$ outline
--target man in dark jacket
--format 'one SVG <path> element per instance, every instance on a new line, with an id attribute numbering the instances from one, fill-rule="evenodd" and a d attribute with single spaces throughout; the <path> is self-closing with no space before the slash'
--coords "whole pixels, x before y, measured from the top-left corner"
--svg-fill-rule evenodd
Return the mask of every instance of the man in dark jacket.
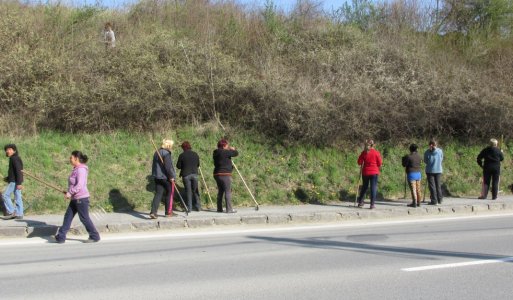
<path id="1" fill-rule="evenodd" d="M 171 151 L 174 141 L 164 139 L 161 148 L 153 154 L 152 173 L 155 183 L 155 194 L 152 203 L 150 218 L 156 219 L 159 205 L 164 195 L 167 194 L 165 201 L 165 215 L 169 217 L 172 216 L 172 207 L 173 203 L 172 194 L 172 187 L 176 177 L 176 174 L 173 165 Z M 163 162 L 162 164 L 161 158 Z"/>
<path id="2" fill-rule="evenodd" d="M 182 178 L 185 189 L 186 190 L 188 211 L 192 211 L 193 206 L 196 211 L 201 211 L 201 204 L 198 189 L 198 168 L 200 164 L 199 157 L 197 153 L 193 151 L 191 146 L 188 141 L 184 141 L 181 146 L 183 151 L 178 158 L 176 167 L 181 170 L 180 175 Z"/>
<path id="3" fill-rule="evenodd" d="M 500 168 L 501 162 L 504 159 L 502 151 L 498 147 L 498 142 L 495 138 L 490 140 L 490 145 L 482 150 L 477 157 L 477 162 L 483 170 L 483 178 L 482 193 L 479 199 L 486 199 L 490 184 L 490 180 L 492 183 L 492 200 L 496 200 L 498 195 L 499 182 L 500 174 Z"/>
<path id="4" fill-rule="evenodd" d="M 17 152 L 17 148 L 15 144 L 7 144 L 4 148 L 7 157 L 9 157 L 9 161 L 8 176 L 3 179 L 8 183 L 8 185 L 5 190 L 3 196 L 6 213 L 5 219 L 23 219 L 24 210 L 23 209 L 22 193 L 23 173 L 22 174 L 23 167 L 23 163 Z M 11 194 L 14 193 L 16 207 L 14 207 L 11 198 Z"/>

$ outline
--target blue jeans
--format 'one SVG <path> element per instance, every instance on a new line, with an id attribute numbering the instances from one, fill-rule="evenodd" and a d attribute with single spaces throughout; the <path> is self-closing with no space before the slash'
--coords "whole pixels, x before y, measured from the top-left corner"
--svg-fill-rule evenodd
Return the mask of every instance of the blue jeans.
<path id="1" fill-rule="evenodd" d="M 16 216 L 23 216 L 24 211 L 23 206 L 22 195 L 22 191 L 17 189 L 16 188 L 16 183 L 14 182 L 9 182 L 9 183 L 5 190 L 3 195 L 6 212 L 9 214 L 15 213 Z M 14 209 L 11 197 L 12 192 L 13 193 L 14 193 L 16 206 Z"/>
<path id="2" fill-rule="evenodd" d="M 358 203 L 363 203 L 365 195 L 367 191 L 370 182 L 371 192 L 370 198 L 372 206 L 373 204 L 374 206 L 377 195 L 377 193 L 378 175 L 373 175 L 369 176 L 362 176 L 363 182 L 358 199 Z"/>
<path id="3" fill-rule="evenodd" d="M 58 233 L 55 237 L 57 241 L 65 241 L 67 233 L 70 229 L 71 224 L 74 217 L 78 212 L 80 220 L 86 229 L 89 234 L 89 238 L 97 241 L 100 240 L 100 236 L 90 218 L 89 213 L 89 198 L 82 198 L 84 199 L 71 200 L 64 216 L 63 224 L 59 229 Z"/>

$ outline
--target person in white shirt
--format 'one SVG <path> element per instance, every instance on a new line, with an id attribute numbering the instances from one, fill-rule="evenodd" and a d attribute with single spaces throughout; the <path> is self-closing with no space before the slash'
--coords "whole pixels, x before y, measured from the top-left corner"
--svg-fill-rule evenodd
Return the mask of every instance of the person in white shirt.
<path id="1" fill-rule="evenodd" d="M 115 48 L 115 34 L 113 30 L 112 31 L 112 26 L 110 22 L 108 22 L 105 24 L 104 35 L 104 41 L 106 49 L 113 48 Z"/>

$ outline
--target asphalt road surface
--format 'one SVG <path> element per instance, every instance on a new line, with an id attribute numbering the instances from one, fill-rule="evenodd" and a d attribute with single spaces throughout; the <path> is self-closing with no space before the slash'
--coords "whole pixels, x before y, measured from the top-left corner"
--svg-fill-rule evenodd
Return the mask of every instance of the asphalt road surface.
<path id="1" fill-rule="evenodd" d="M 296 227 L 234 228 L 230 229 L 180 232 L 104 235 L 101 243 L 87 244 L 77 240 L 70 240 L 63 244 L 54 244 L 38 238 L 10 240 L 0 240 L 0 299 L 268 299 L 513 299 L 513 215 L 500 215 L 412 221 L 396 221 Z"/>

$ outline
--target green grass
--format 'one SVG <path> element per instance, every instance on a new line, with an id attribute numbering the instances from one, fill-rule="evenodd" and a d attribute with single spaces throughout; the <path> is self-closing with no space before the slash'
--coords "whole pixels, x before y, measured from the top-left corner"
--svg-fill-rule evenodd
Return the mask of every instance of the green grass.
<path id="1" fill-rule="evenodd" d="M 49 182 L 65 188 L 71 168 L 68 162 L 69 154 L 76 149 L 81 150 L 90 157 L 89 187 L 93 205 L 100 205 L 108 211 L 116 211 L 129 209 L 148 210 L 152 199 L 151 160 L 153 150 L 149 134 L 121 132 L 106 134 L 68 134 L 53 132 L 44 132 L 38 135 L 18 137 L 0 136 L 0 144 L 17 143 L 24 164 L 24 168 Z M 285 146 L 272 142 L 257 134 L 246 132 L 236 132 L 229 135 L 232 145 L 238 148 L 241 156 L 233 159 L 261 205 L 274 204 L 327 203 L 337 201 L 353 201 L 358 178 L 359 169 L 356 162 L 360 149 L 352 148 L 340 149 L 309 146 Z M 482 145 L 464 145 L 454 142 L 441 145 L 445 155 L 443 181 L 447 191 L 453 196 L 477 196 L 480 189 L 480 169 L 474 160 Z M 211 156 L 218 140 L 223 134 L 210 124 L 184 128 L 153 135 L 157 145 L 162 138 L 172 138 L 177 143 L 173 153 L 174 163 L 181 152 L 179 145 L 183 140 L 189 140 L 201 159 L 202 169 L 213 200 L 215 203 L 216 186 L 212 176 L 213 165 Z M 380 178 L 379 194 L 388 200 L 403 197 L 404 171 L 400 164 L 402 155 L 407 154 L 407 143 L 390 145 L 376 145 L 385 160 Z M 66 203 L 58 192 L 47 188 L 27 177 L 24 184 L 24 200 L 29 214 L 56 213 L 65 211 Z M 233 174 L 233 199 L 236 206 L 251 206 L 253 203 L 240 178 Z M 506 147 L 501 189 L 509 193 L 507 187 L 513 179 L 509 171 L 512 167 L 510 147 Z M 0 161 L 0 172 L 5 176 L 9 159 L 5 158 Z M 202 200 L 206 206 L 208 202 L 208 196 L 202 192 Z M 426 141 L 416 141 L 421 145 L 427 145 Z"/>

